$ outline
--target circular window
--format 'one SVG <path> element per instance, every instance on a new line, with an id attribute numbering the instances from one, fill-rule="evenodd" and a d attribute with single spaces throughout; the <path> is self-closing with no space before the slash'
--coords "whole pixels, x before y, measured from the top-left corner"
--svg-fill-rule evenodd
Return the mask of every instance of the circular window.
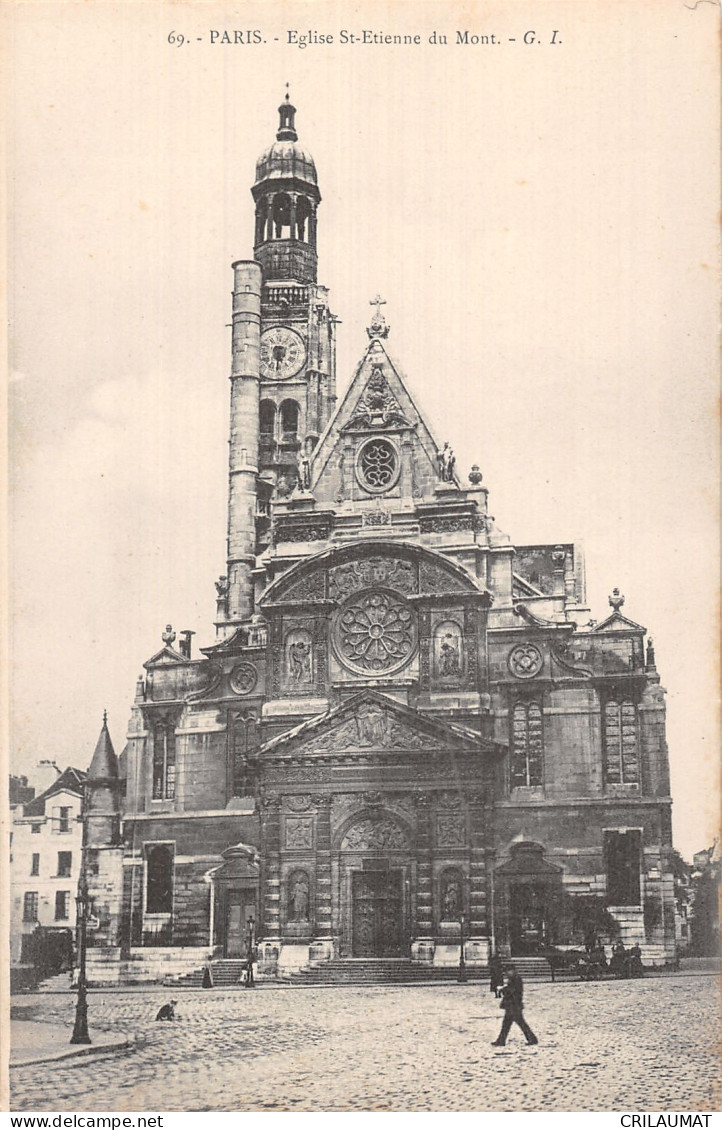
<path id="1" fill-rule="evenodd" d="M 252 664 L 246 663 L 241 663 L 234 668 L 229 678 L 229 684 L 234 693 L 241 695 L 248 694 L 255 688 L 257 680 L 257 673 L 256 669 Z"/>
<path id="2" fill-rule="evenodd" d="M 367 440 L 360 449 L 357 459 L 357 476 L 361 486 L 368 491 L 376 493 L 382 493 L 394 486 L 399 476 L 400 468 L 400 461 L 398 452 L 394 444 L 386 438 L 379 437 Z"/>
<path id="3" fill-rule="evenodd" d="M 518 678 L 532 678 L 541 671 L 543 664 L 543 657 L 541 651 L 533 644 L 515 646 L 510 653 L 508 659 L 508 665 L 511 672 Z"/>
<path id="4" fill-rule="evenodd" d="M 334 632 L 334 645 L 337 656 L 344 665 L 362 674 L 387 674 L 399 669 L 411 659 L 416 647 L 416 625 L 413 611 L 399 594 L 386 590 L 373 589 L 354 594 L 341 609 L 337 615 Z"/>

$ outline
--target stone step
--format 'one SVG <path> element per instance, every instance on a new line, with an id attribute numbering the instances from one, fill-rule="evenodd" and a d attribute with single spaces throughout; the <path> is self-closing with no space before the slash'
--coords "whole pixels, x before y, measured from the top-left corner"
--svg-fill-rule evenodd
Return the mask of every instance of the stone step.
<path id="1" fill-rule="evenodd" d="M 283 976 L 282 980 L 291 985 L 386 984 L 400 984 L 424 981 L 455 981 L 458 977 L 458 964 L 436 966 L 411 962 L 409 958 L 336 958 L 329 961 L 304 966 Z M 164 978 L 164 983 L 169 986 L 202 987 L 206 967 L 210 970 L 213 987 L 225 987 L 240 984 L 246 962 L 242 959 L 216 959 L 205 966 L 178 976 Z M 515 958 L 514 965 L 526 980 L 550 980 L 552 975 L 546 958 Z M 466 965 L 467 980 L 482 981 L 489 978 L 487 965 Z"/>

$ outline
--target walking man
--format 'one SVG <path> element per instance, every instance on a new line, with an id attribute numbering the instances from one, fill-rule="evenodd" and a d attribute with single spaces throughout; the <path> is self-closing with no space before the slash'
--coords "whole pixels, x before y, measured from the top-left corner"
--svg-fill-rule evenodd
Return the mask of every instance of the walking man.
<path id="1" fill-rule="evenodd" d="M 507 982 L 502 991 L 501 1007 L 504 1011 L 504 1017 L 501 1030 L 497 1040 L 492 1042 L 492 1046 L 504 1046 L 512 1024 L 516 1023 L 521 1029 L 524 1034 L 528 1045 L 535 1045 L 539 1043 L 537 1038 L 526 1022 L 523 1013 L 523 981 L 513 965 L 509 966 Z"/>

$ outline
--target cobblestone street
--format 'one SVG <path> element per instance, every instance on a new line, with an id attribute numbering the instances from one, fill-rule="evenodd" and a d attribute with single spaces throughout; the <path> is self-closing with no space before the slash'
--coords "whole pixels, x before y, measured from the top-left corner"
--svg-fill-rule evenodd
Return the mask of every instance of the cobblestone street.
<path id="1" fill-rule="evenodd" d="M 540 1046 L 529 1049 L 515 1027 L 506 1048 L 492 1048 L 502 1015 L 485 985 L 440 985 L 428 987 L 220 990 L 179 992 L 176 1024 L 154 1023 L 157 1007 L 173 994 L 169 989 L 90 993 L 90 1029 L 136 1033 L 140 1042 L 132 1052 L 59 1064 L 18 1067 L 10 1072 L 13 1111 L 201 1111 L 230 1110 L 359 1111 L 712 1110 L 718 1106 L 717 1030 L 719 1010 L 717 979 L 712 976 L 678 976 L 631 982 L 529 984 L 526 988 L 527 1018 L 540 1038 Z M 24 1017 L 72 1025 L 74 997 L 70 994 L 15 997 Z"/>

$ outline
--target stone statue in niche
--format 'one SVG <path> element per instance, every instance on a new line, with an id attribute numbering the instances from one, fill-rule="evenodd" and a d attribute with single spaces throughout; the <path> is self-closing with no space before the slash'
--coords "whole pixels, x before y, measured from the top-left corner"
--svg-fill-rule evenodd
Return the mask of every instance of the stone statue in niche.
<path id="1" fill-rule="evenodd" d="M 460 901 L 460 887 L 459 878 L 456 873 L 450 873 L 443 876 L 442 881 L 442 895 L 441 900 L 443 921 L 454 921 L 458 919 L 461 910 Z"/>
<path id="2" fill-rule="evenodd" d="M 299 490 L 304 491 L 309 491 L 311 484 L 311 465 L 307 445 L 297 453 L 297 466 L 298 476 L 297 485 Z"/>
<path id="3" fill-rule="evenodd" d="M 356 716 L 359 744 L 365 745 L 383 744 L 387 736 L 388 726 L 388 719 L 385 711 L 380 705 L 373 703 L 367 703 L 360 707 Z"/>
<path id="4" fill-rule="evenodd" d="M 448 442 L 445 442 L 443 450 L 437 453 L 437 466 L 439 478 L 442 482 L 454 483 L 455 471 L 456 458 L 453 451 Z"/>
<path id="5" fill-rule="evenodd" d="M 293 684 L 299 686 L 311 685 L 312 681 L 312 645 L 309 633 L 305 632 L 293 632 L 288 637 L 286 646 L 287 664 L 287 678 Z"/>
<path id="6" fill-rule="evenodd" d="M 460 626 L 454 621 L 447 621 L 438 625 L 434 634 L 435 667 L 437 676 L 441 679 L 451 679 L 459 677 L 462 673 L 462 648 L 463 638 Z"/>
<path id="7" fill-rule="evenodd" d="M 309 882 L 307 874 L 301 870 L 293 873 L 289 880 L 288 919 L 295 922 L 308 920 L 309 906 Z"/>

